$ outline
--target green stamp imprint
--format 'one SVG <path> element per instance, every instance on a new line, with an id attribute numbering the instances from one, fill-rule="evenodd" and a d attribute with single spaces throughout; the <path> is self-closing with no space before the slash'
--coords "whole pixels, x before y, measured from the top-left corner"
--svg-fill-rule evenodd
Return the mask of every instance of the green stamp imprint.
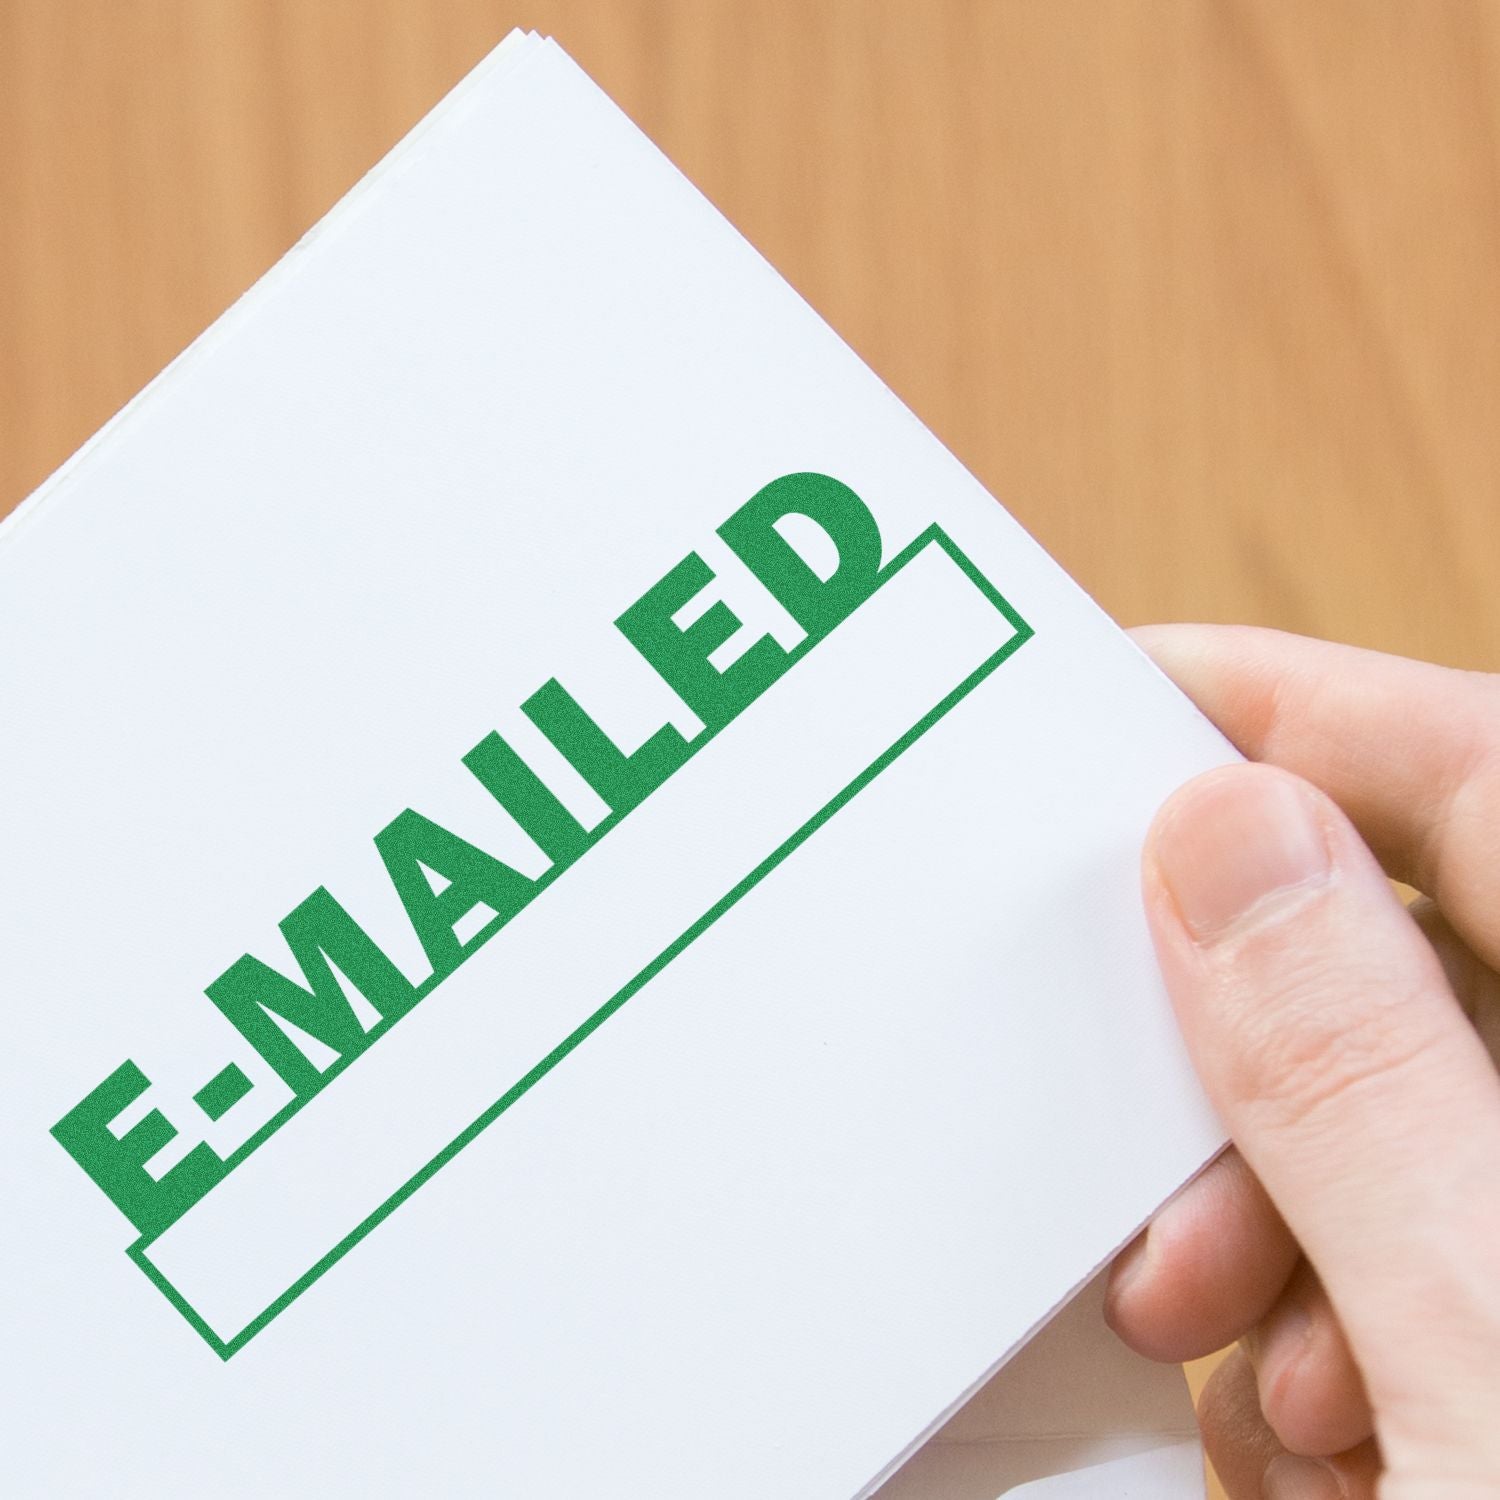
<path id="1" fill-rule="evenodd" d="M 178 1132 L 154 1109 L 117 1136 L 111 1124 L 152 1085 L 140 1068 L 128 1059 L 57 1122 L 51 1134 L 139 1232 L 129 1255 L 220 1357 L 229 1359 L 752 889 L 1028 640 L 1033 631 L 939 527 L 931 526 L 885 565 L 876 520 L 852 489 L 825 475 L 789 474 L 765 486 L 719 528 L 719 537 L 806 635 L 792 650 L 763 635 L 722 668 L 710 660 L 743 627 L 723 599 L 679 625 L 676 618 L 715 580 L 708 563 L 691 552 L 614 622 L 638 654 L 705 726 L 690 739 L 667 723 L 631 752 L 621 750 L 555 678 L 524 702 L 521 710 L 603 800 L 610 812 L 587 829 L 506 741 L 492 732 L 461 756 L 462 763 L 550 862 L 535 879 L 407 807 L 373 837 L 375 846 L 432 970 L 420 983 L 409 979 L 325 887 L 315 890 L 278 924 L 301 976 L 295 981 L 247 953 L 236 959 L 205 990 L 208 999 L 292 1092 L 285 1106 L 225 1159 L 202 1140 L 157 1178 L 147 1164 Z M 715 891 L 695 920 L 401 1184 L 322 1253 L 303 1256 L 301 1273 L 274 1293 L 253 1292 L 254 1313 L 207 1315 L 159 1266 L 171 1230 L 472 956 L 777 682 L 919 559 L 942 559 L 956 590 L 976 590 L 1000 642 L 941 691 L 925 710 L 728 890 Z M 251 1078 L 231 1061 L 192 1096 L 208 1121 L 220 1120 L 254 1089 Z M 815 570 L 779 528 L 788 516 L 819 528 L 838 559 L 832 571 Z M 359 991 L 365 1019 L 351 1005 L 345 985 Z M 256 1259 L 249 1243 L 235 1259 Z"/>

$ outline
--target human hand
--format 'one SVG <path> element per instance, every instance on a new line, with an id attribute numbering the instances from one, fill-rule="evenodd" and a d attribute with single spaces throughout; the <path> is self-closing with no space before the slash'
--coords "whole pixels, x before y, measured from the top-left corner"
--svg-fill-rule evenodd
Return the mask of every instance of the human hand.
<path id="1" fill-rule="evenodd" d="M 1162 1360 L 1193 1359 L 1240 1339 L 1205 1389 L 1198 1411 L 1208 1453 L 1232 1499 L 1465 1500 L 1500 1496 L 1500 952 L 1500 680 L 1260 630 L 1162 626 L 1136 633 L 1140 644 L 1257 765 L 1226 767 L 1190 782 L 1158 815 L 1144 853 L 1144 895 L 1159 957 L 1193 1060 L 1236 1145 L 1185 1189 L 1115 1264 L 1107 1307 L 1111 1324 L 1137 1351 Z M 1380 868 L 1432 897 L 1407 913 Z"/>

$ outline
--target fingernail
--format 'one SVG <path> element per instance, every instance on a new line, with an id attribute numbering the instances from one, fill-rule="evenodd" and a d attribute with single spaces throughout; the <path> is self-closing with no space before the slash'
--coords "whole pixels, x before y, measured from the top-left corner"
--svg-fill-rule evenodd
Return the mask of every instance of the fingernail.
<path id="1" fill-rule="evenodd" d="M 1319 882 L 1329 875 L 1330 863 L 1326 842 L 1308 795 L 1286 777 L 1239 768 L 1191 790 L 1158 827 L 1151 850 L 1157 870 L 1190 934 L 1200 943 L 1212 941 L 1271 896 Z"/>
<path id="2" fill-rule="evenodd" d="M 1111 1271 L 1106 1293 L 1105 1312 L 1106 1320 L 1111 1322 L 1119 1300 L 1127 1295 L 1132 1286 L 1140 1282 L 1147 1269 L 1149 1233 L 1141 1235 L 1116 1258 Z"/>
<path id="3" fill-rule="evenodd" d="M 1283 1453 L 1274 1458 L 1266 1468 L 1262 1483 L 1263 1500 L 1343 1500 L 1346 1492 L 1342 1483 L 1333 1469 L 1321 1461 Z"/>

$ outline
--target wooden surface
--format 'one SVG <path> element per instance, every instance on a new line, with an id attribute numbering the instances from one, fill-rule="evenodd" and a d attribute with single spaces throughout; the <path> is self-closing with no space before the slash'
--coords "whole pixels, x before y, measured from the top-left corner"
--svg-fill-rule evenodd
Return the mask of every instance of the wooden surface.
<path id="1" fill-rule="evenodd" d="M 0 511 L 15 503 L 255 278 L 516 21 L 554 33 L 962 458 L 1119 618 L 1249 619 L 1480 667 L 1500 658 L 1500 0 L 907 0 L 532 0 L 528 5 L 457 0 L 0 0 Z"/>
<path id="2" fill-rule="evenodd" d="M 1473 666 L 1500 668 L 1500 0 L 908 0 L 533 0 L 528 4 L 449 0 L 0 0 L 0 513 L 19 500 L 267 267 L 514 23 L 553 33 L 1107 608 L 1126 621 L 1180 617 L 1257 621 Z"/>

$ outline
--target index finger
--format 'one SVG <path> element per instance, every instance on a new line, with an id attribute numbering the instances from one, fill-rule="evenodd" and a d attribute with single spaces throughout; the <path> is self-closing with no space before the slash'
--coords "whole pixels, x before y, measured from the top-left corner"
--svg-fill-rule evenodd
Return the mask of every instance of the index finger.
<path id="1" fill-rule="evenodd" d="M 1389 874 L 1431 895 L 1471 947 L 1492 966 L 1500 961 L 1500 679 L 1254 627 L 1177 625 L 1141 627 L 1131 632 L 1137 642 L 1244 754 L 1291 771 L 1322 789 L 1346 812 Z"/>

